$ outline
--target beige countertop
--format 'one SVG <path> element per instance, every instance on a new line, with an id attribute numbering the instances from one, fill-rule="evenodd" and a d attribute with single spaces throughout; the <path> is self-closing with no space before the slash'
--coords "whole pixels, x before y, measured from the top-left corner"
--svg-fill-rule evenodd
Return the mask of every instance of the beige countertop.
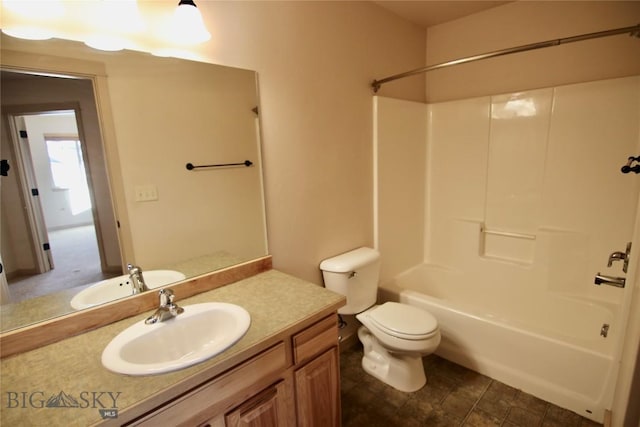
<path id="1" fill-rule="evenodd" d="M 177 390 L 183 391 L 236 364 L 270 345 L 273 338 L 309 319 L 331 313 L 344 304 L 344 297 L 313 284 L 274 270 L 269 271 L 177 302 L 182 305 L 214 301 L 234 303 L 243 307 L 251 314 L 251 325 L 245 336 L 231 348 L 209 360 L 189 368 L 166 374 L 136 377 L 112 373 L 101 365 L 101 353 L 112 338 L 132 324 L 146 318 L 151 312 L 144 313 L 51 345 L 3 359 L 0 363 L 0 387 L 2 394 L 0 424 L 8 426 L 37 425 L 50 425 L 83 426 L 98 423 L 102 420 L 100 409 L 116 408 L 121 415 L 150 398 L 158 399 Z M 65 395 L 76 400 L 67 399 L 69 407 L 46 407 L 49 398 Z"/>

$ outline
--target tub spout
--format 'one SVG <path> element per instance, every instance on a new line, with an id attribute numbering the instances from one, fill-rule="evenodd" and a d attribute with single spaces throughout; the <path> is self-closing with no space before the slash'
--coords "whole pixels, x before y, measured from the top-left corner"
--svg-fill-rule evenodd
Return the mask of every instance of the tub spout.
<path id="1" fill-rule="evenodd" d="M 625 286 L 626 279 L 622 277 L 615 277 L 603 275 L 599 272 L 595 277 L 594 284 L 599 285 L 604 284 L 621 288 L 624 288 Z"/>

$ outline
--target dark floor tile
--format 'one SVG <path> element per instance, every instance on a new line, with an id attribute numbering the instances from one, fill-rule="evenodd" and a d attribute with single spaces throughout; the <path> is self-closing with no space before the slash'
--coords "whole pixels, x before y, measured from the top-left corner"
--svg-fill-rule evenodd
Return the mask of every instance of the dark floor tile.
<path id="1" fill-rule="evenodd" d="M 498 418 L 503 419 L 505 418 L 511 406 L 509 402 L 505 400 L 499 399 L 495 399 L 487 396 L 486 392 L 477 404 L 477 407 L 481 409 L 487 413 Z"/>
<path id="2" fill-rule="evenodd" d="M 445 411 L 439 409 L 433 411 L 428 415 L 424 421 L 424 426 L 433 427 L 457 427 L 461 425 L 461 420 L 453 417 Z"/>
<path id="3" fill-rule="evenodd" d="M 340 382 L 340 384 L 341 392 L 344 393 L 351 390 L 353 388 L 357 386 L 358 382 L 352 377 L 347 376 L 345 375 L 341 375 Z"/>
<path id="4" fill-rule="evenodd" d="M 542 416 L 546 413 L 549 403 L 534 396 L 524 392 L 520 391 L 517 395 L 513 402 L 513 405 L 527 410 L 527 411 L 535 413 Z"/>
<path id="5" fill-rule="evenodd" d="M 437 407 L 439 408 L 439 406 L 433 404 L 426 400 L 420 398 L 412 397 L 399 409 L 398 414 L 401 414 L 402 417 L 406 417 L 412 419 L 421 421 L 425 420 L 428 415 Z"/>
<path id="6" fill-rule="evenodd" d="M 472 371 L 467 371 L 464 376 L 463 381 L 457 386 L 456 391 L 464 394 L 471 398 L 476 400 L 484 394 L 492 380 L 488 377 Z"/>
<path id="7" fill-rule="evenodd" d="M 373 376 L 365 372 L 363 368 L 359 368 L 361 369 L 360 377 L 359 375 L 360 386 L 367 389 L 375 394 L 379 394 L 383 392 L 387 388 L 391 388 L 391 387 Z"/>
<path id="8" fill-rule="evenodd" d="M 400 427 L 404 425 L 403 422 L 403 416 L 399 416 L 397 409 L 391 405 L 387 405 L 380 401 L 378 401 L 375 405 L 371 407 L 370 415 L 372 419 L 375 419 L 375 421 L 372 425 L 392 426 L 396 426 Z"/>
<path id="9" fill-rule="evenodd" d="M 507 421 L 519 427 L 536 427 L 540 425 L 542 420 L 542 415 L 529 411 L 520 407 L 512 407 L 509 412 L 507 416 Z"/>
<path id="10" fill-rule="evenodd" d="M 590 420 L 586 418 L 581 418 L 581 420 L 580 427 L 602 427 L 602 424 L 600 424 L 594 421 Z"/>
<path id="11" fill-rule="evenodd" d="M 601 427 L 601 425 L 523 392 L 434 355 L 423 358 L 428 383 L 419 391 L 412 393 L 401 392 L 385 384 L 364 371 L 361 365 L 362 347 L 342 352 L 340 359 L 342 410 L 342 425 L 346 427 L 412 427 L 416 426 L 439 427 L 465 426 L 474 427 L 499 426 L 506 427 Z"/>
<path id="12" fill-rule="evenodd" d="M 575 413 L 566 409 L 561 408 L 554 405 L 550 405 L 545 415 L 542 426 L 547 427 L 580 427 L 582 417 Z"/>
<path id="13" fill-rule="evenodd" d="M 342 405 L 343 409 L 349 410 L 353 408 L 360 412 L 366 412 L 369 407 L 375 399 L 375 394 L 365 388 L 360 387 L 356 387 L 351 390 L 343 394 L 342 395 Z"/>
<path id="14" fill-rule="evenodd" d="M 476 407 L 469 415 L 466 419 L 463 425 L 473 427 L 487 427 L 500 426 L 505 418 L 503 417 L 497 417 L 486 412 Z"/>
<path id="15" fill-rule="evenodd" d="M 433 404 L 441 403 L 447 395 L 454 391 L 456 384 L 452 382 L 443 381 L 437 378 L 433 378 L 427 375 L 427 382 L 425 386 L 416 392 L 412 393 L 412 397 L 426 400 Z"/>
<path id="16" fill-rule="evenodd" d="M 347 420 L 343 420 L 343 427 L 361 427 L 365 426 L 378 427 L 388 427 L 393 426 L 390 420 L 382 419 L 368 412 L 358 413 L 355 417 Z"/>
<path id="17" fill-rule="evenodd" d="M 430 372 L 426 372 L 427 380 L 427 385 L 429 385 L 450 391 L 453 391 L 460 383 L 456 378 L 449 375 L 445 372 L 434 369 Z"/>
<path id="18" fill-rule="evenodd" d="M 483 399 L 486 399 L 494 401 L 502 401 L 510 403 L 514 401 L 519 392 L 518 390 L 503 383 L 493 380 L 490 384 L 487 390 L 483 396 Z"/>
<path id="19" fill-rule="evenodd" d="M 461 393 L 453 392 L 446 397 L 442 403 L 441 408 L 448 414 L 460 420 L 462 420 L 466 417 L 473 407 L 476 401 L 472 399 Z"/>
<path id="20" fill-rule="evenodd" d="M 438 358 L 432 365 L 430 369 L 432 375 L 440 377 L 444 377 L 451 381 L 458 383 L 464 382 L 465 377 L 470 371 L 470 370 L 460 365 L 454 363 L 442 358 Z"/>
<path id="21" fill-rule="evenodd" d="M 385 387 L 377 395 L 383 400 L 389 404 L 396 408 L 400 408 L 412 397 L 411 393 L 402 392 L 391 387 Z"/>
<path id="22" fill-rule="evenodd" d="M 423 366 L 426 368 L 430 367 L 432 365 L 437 362 L 440 357 L 433 353 L 424 357 L 423 358 Z"/>

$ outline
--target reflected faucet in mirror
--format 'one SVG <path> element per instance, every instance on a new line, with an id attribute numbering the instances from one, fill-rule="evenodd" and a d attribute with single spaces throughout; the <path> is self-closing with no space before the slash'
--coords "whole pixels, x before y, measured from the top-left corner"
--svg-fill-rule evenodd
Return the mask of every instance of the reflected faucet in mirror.
<path id="1" fill-rule="evenodd" d="M 144 280 L 142 268 L 138 267 L 131 264 L 127 264 L 127 266 L 131 282 L 132 288 L 132 294 L 136 294 L 144 292 L 149 290 Z"/>

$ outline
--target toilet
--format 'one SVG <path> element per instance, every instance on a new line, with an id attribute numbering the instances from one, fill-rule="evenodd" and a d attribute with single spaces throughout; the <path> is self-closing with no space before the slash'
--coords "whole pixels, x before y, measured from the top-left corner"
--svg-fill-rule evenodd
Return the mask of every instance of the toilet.
<path id="1" fill-rule="evenodd" d="M 422 361 L 422 357 L 434 352 L 440 343 L 441 336 L 437 321 L 428 311 L 409 305 L 395 302 L 388 302 L 378 305 L 376 303 L 380 264 L 380 253 L 374 249 L 362 247 L 322 261 L 320 267 L 326 288 L 346 296 L 347 304 L 338 310 L 338 314 L 354 314 L 362 324 L 358 331 L 358 337 L 364 348 L 362 363 L 363 369 L 372 376 L 400 391 L 407 392 L 417 391 L 427 383 Z"/>

